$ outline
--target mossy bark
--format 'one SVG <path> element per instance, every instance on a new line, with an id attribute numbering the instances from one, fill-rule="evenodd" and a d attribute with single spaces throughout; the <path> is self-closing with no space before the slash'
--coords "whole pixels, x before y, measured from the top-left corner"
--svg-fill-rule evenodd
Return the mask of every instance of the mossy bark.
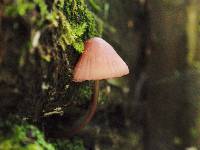
<path id="1" fill-rule="evenodd" d="M 97 36 L 101 34 L 98 30 L 97 23 L 94 17 L 83 0 L 70 1 L 48 1 L 48 3 L 44 3 L 44 1 L 27 1 L 22 3 L 18 0 L 14 1 L 4 1 L 0 2 L 0 74 L 0 110 L 1 108 L 0 117 L 5 119 L 12 115 L 19 116 L 22 120 L 26 120 L 37 125 L 46 132 L 49 137 L 48 130 L 62 130 L 62 125 L 66 128 L 70 129 L 77 120 L 85 114 L 91 92 L 91 86 L 89 82 L 80 84 L 72 82 L 72 74 L 73 68 L 83 49 L 82 45 L 85 40 L 90 37 Z M 55 119 L 59 122 L 60 123 L 55 123 Z"/>

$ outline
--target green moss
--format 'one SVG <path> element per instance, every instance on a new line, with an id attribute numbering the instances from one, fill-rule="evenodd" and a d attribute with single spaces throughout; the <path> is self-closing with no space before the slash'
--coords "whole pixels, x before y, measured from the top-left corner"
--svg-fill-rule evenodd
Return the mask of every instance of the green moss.
<path id="1" fill-rule="evenodd" d="M 4 11 L 6 15 L 11 16 L 18 16 L 16 15 L 24 16 L 27 12 L 32 11 L 35 7 L 34 3 L 30 2 L 26 2 L 26 0 L 16 0 L 12 5 L 8 5 L 5 10 L 6 11 Z"/>
<path id="2" fill-rule="evenodd" d="M 41 31 L 46 26 L 50 24 L 54 24 L 58 29 L 58 33 L 56 39 L 58 39 L 57 44 L 64 50 L 66 50 L 68 46 L 73 46 L 78 53 L 83 52 L 84 46 L 84 41 L 89 38 L 96 36 L 100 36 L 102 32 L 102 23 L 99 25 L 91 11 L 87 7 L 84 0 L 61 0 L 54 3 L 51 9 L 47 9 L 47 4 L 42 0 L 35 0 L 31 1 L 21 0 L 16 0 L 9 5 L 4 8 L 4 14 L 8 16 L 19 16 L 27 18 L 36 30 L 40 29 Z"/>
<path id="3" fill-rule="evenodd" d="M 65 140 L 61 140 L 51 141 L 51 143 L 45 141 L 43 133 L 40 131 L 35 127 L 26 123 L 22 124 L 21 125 L 9 122 L 5 122 L 7 123 L 1 123 L 0 126 L 0 150 L 57 150 L 55 149 L 62 150 L 85 150 L 85 148 L 82 140 L 80 139 Z"/>
<path id="4" fill-rule="evenodd" d="M 91 96 L 93 91 L 93 87 L 92 89 L 91 85 L 82 85 L 84 86 L 80 86 L 78 90 L 78 92 L 76 98 L 76 99 L 81 101 L 83 102 L 87 102 L 91 100 Z M 100 104 L 104 104 L 106 103 L 108 99 L 108 95 L 109 93 L 110 87 L 104 85 L 100 88 L 101 90 L 99 91 L 98 102 Z"/>
<path id="5" fill-rule="evenodd" d="M 64 88 L 65 84 L 70 86 L 71 68 L 77 55 L 73 53 L 68 53 L 67 50 L 71 50 L 74 48 L 79 53 L 83 52 L 84 46 L 84 41 L 89 38 L 96 36 L 100 36 L 102 31 L 102 25 L 99 26 L 94 15 L 87 7 L 84 0 L 60 0 L 54 2 L 50 8 L 43 0 L 15 0 L 10 2 L 10 4 L 4 7 L 4 12 L 3 14 L 11 20 L 13 19 L 13 23 L 22 21 L 28 29 L 27 32 L 26 42 L 24 41 L 20 45 L 24 44 L 23 51 L 21 47 L 17 50 L 21 51 L 19 59 L 19 65 L 24 67 L 19 68 L 20 74 L 24 77 L 22 82 L 26 85 L 28 93 L 34 93 L 34 91 L 40 91 L 40 86 L 35 86 L 37 90 L 30 88 L 29 85 L 35 84 L 35 77 L 31 76 L 32 70 L 39 76 L 37 79 L 41 77 L 44 83 L 49 86 L 48 97 L 46 93 L 39 93 L 42 99 L 58 99 L 59 96 L 65 100 L 71 98 L 64 95 L 57 94 L 61 91 L 65 93 L 69 92 Z M 44 149 L 44 145 L 50 145 L 44 139 L 42 134 L 38 129 L 33 129 L 28 125 L 23 126 L 15 125 L 11 125 L 12 131 L 9 135 L 4 136 L 0 128 L 0 149 L 3 147 L 9 149 L 31 149 Z M 80 97 L 80 99 L 89 101 L 92 92 L 90 86 L 79 88 L 79 85 L 73 89 L 78 93 L 76 97 Z M 30 128 L 35 133 L 37 138 L 31 138 L 26 135 Z M 36 47 L 33 43 L 36 33 L 40 33 Z M 41 61 L 41 66 L 36 63 L 38 58 L 44 58 L 45 62 Z M 62 55 L 67 56 L 63 58 L 56 52 L 62 48 Z M 48 62 L 52 61 L 53 56 L 55 65 L 49 66 Z M 30 109 L 32 116 L 32 107 L 22 107 L 22 109 Z M 27 98 L 31 99 L 27 93 L 27 97 L 21 100 L 22 104 Z M 73 143 L 67 142 L 70 145 L 77 146 L 73 140 Z M 33 55 L 38 52 L 39 57 Z M 13 40 L 18 39 L 17 33 L 16 36 Z M 83 149 L 80 143 L 79 149 Z M 58 70 L 56 64 L 60 65 Z M 24 104 L 24 105 L 28 106 L 29 102 Z M 43 75 L 48 78 L 43 79 Z M 31 103 L 36 101 L 30 100 Z M 27 117 L 25 112 L 23 115 Z M 25 80 L 26 76 L 29 79 Z M 13 148 L 14 145 L 18 148 Z M 41 84 L 39 80 L 38 85 Z M 25 28 L 19 28 L 23 30 Z M 49 68 L 50 72 L 47 72 Z M 37 71 L 43 74 L 37 73 Z M 58 75 L 58 78 L 54 77 Z M 29 35 L 29 30 L 30 32 L 30 38 Z M 68 65 L 68 60 L 70 61 Z M 33 69 L 28 69 L 33 67 Z M 51 146 L 52 149 L 55 149 Z"/>
<path id="6" fill-rule="evenodd" d="M 100 36 L 101 32 L 101 28 L 98 27 L 97 22 L 95 19 L 94 15 L 88 10 L 87 5 L 86 5 L 84 0 L 62 0 L 58 5 L 58 10 L 60 10 L 59 14 L 61 23 L 60 24 L 60 30 L 62 33 L 60 36 L 58 43 L 65 51 L 67 45 L 72 45 L 79 53 L 83 52 L 84 47 L 84 43 L 83 42 L 87 39 L 96 36 Z"/>
<path id="7" fill-rule="evenodd" d="M 79 97 L 84 100 L 90 100 L 90 98 L 92 94 L 92 88 L 89 86 L 83 86 L 85 87 L 81 87 L 79 90 Z"/>
<path id="8" fill-rule="evenodd" d="M 45 141 L 44 138 L 43 134 L 35 127 L 31 125 L 14 125 L 9 127 L 11 127 L 10 135 L 9 133 L 7 136 L 0 134 L 0 149 L 5 150 L 43 150 L 55 150 L 54 146 L 51 144 Z M 7 132 L 9 132 L 8 130 Z"/>
<path id="9" fill-rule="evenodd" d="M 50 12 L 47 8 L 45 1 L 41 0 L 35 0 L 31 1 L 23 0 L 15 0 L 13 3 L 6 6 L 4 12 L 6 16 L 11 16 L 16 17 L 14 16 L 28 17 L 31 21 L 33 23 L 38 27 L 39 27 L 43 26 L 45 21 L 47 20 L 51 22 L 55 22 L 56 20 L 56 15 L 54 12 Z M 38 11 L 35 10 L 38 8 Z"/>
<path id="10" fill-rule="evenodd" d="M 64 50 L 66 50 L 68 45 L 72 45 L 78 52 L 82 52 L 84 48 L 83 39 L 82 41 L 82 36 L 84 33 L 86 29 L 86 23 L 82 22 L 84 23 L 77 25 L 78 26 L 72 24 L 72 26 L 70 23 L 62 13 L 59 13 L 60 18 L 61 22 L 60 26 L 59 24 L 60 32 L 62 33 L 59 38 L 58 43 L 62 48 Z"/>
<path id="11" fill-rule="evenodd" d="M 55 147 L 59 150 L 86 150 L 84 146 L 83 141 L 80 139 L 74 139 L 72 140 L 58 141 L 56 142 Z"/>

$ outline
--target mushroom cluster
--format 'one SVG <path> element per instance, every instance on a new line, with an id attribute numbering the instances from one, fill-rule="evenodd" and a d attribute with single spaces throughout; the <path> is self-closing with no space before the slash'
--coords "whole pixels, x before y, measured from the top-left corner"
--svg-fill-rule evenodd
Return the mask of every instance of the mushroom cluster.
<path id="1" fill-rule="evenodd" d="M 128 66 L 116 52 L 111 45 L 101 38 L 97 37 L 95 37 L 86 41 L 85 44 L 84 51 L 77 63 L 75 67 L 73 77 L 73 81 L 78 82 L 82 82 L 88 80 L 93 80 L 95 81 L 95 85 L 93 91 L 93 93 L 91 99 L 91 103 L 89 107 L 89 110 L 86 115 L 82 123 L 77 128 L 73 129 L 72 133 L 74 134 L 80 131 L 92 118 L 96 110 L 99 90 L 99 80 L 106 79 L 108 79 L 116 77 L 120 77 L 128 74 L 129 72 Z"/>

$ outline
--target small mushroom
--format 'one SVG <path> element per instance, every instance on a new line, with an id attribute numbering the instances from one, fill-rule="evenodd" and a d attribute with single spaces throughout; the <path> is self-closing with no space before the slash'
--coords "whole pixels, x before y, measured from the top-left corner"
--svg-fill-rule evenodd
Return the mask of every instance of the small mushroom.
<path id="1" fill-rule="evenodd" d="M 73 76 L 73 80 L 76 82 L 82 82 L 86 80 L 94 80 L 95 84 L 93 92 L 91 99 L 91 103 L 89 107 L 89 110 L 84 119 L 82 123 L 78 127 L 73 130 L 71 130 L 73 134 L 74 134 L 80 131 L 92 118 L 96 110 L 98 96 L 99 90 L 99 80 L 106 79 L 123 76 L 129 73 L 129 71 L 128 67 L 124 61 L 122 59 L 116 52 L 111 45 L 101 38 L 95 37 L 86 41 L 84 51 L 75 67 Z"/>

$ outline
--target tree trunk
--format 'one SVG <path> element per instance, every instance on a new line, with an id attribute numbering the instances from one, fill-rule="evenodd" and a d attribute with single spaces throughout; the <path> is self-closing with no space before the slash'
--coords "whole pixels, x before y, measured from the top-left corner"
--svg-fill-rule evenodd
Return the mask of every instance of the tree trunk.
<path id="1" fill-rule="evenodd" d="M 76 62 L 80 55 L 80 52 L 84 50 L 84 41 L 89 38 L 96 36 L 100 36 L 100 28 L 93 14 L 88 8 L 84 0 L 74 0 L 73 2 L 68 0 L 58 1 L 21 1 L 20 0 L 12 1 L 2 0 L 4 1 L 0 1 L 0 104 L 0 117 L 6 119 L 10 116 L 17 116 L 22 120 L 27 120 L 32 123 L 34 123 L 46 130 L 47 134 L 53 127 L 55 131 L 65 133 L 64 129 L 68 128 L 71 129 L 75 121 L 79 120 L 87 110 L 87 107 L 83 107 L 84 105 L 88 105 L 91 87 L 91 86 L 88 82 L 77 84 L 72 81 L 72 72 Z M 56 119 L 58 123 L 53 123 Z M 59 131 L 55 129 L 59 127 Z"/>
<path id="2" fill-rule="evenodd" d="M 188 75 L 187 90 L 188 102 L 189 100 L 191 107 L 192 105 L 191 114 L 191 119 L 192 125 L 190 129 L 190 131 L 192 138 L 191 145 L 195 146 L 198 150 L 200 147 L 200 131 L 199 127 L 200 123 L 200 104 L 199 100 L 200 94 L 200 67 L 200 49 L 199 45 L 200 37 L 200 32 L 198 31 L 199 27 L 199 23 L 200 5 L 200 1 L 198 0 L 190 0 L 192 1 L 188 1 L 187 12 L 187 28 L 188 48 L 188 53 L 187 57 L 188 65 Z"/>
<path id="3" fill-rule="evenodd" d="M 146 123 L 144 131 L 144 150 L 175 150 L 179 149 L 182 150 L 190 145 L 191 136 L 190 135 L 190 128 L 192 123 L 190 113 L 190 100 L 187 96 L 187 88 L 186 83 L 185 70 L 187 67 L 187 62 L 186 25 L 187 21 L 186 12 L 186 4 L 182 1 L 172 1 L 149 0 L 148 7 L 149 14 L 150 38 L 149 49 L 146 49 L 147 59 L 146 73 L 148 79 L 146 83 L 146 90 L 144 96 L 146 115 Z"/>

